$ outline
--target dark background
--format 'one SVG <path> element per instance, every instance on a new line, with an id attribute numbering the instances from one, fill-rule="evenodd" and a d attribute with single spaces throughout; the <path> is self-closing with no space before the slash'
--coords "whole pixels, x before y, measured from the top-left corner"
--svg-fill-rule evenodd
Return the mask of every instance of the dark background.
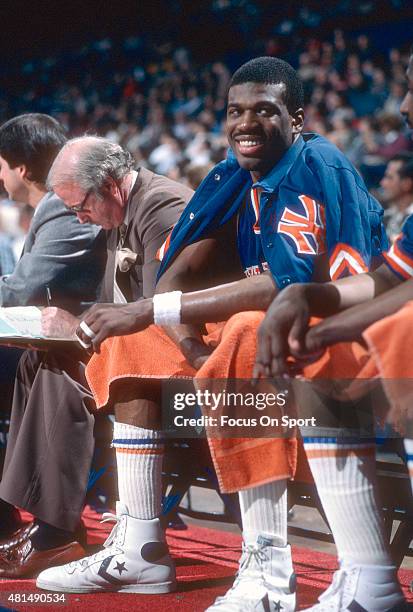
<path id="1" fill-rule="evenodd" d="M 116 39 L 132 34 L 150 35 L 153 41 L 161 42 L 168 40 L 190 47 L 195 57 L 209 59 L 240 50 L 247 41 L 251 45 L 250 35 L 253 31 L 256 38 L 278 33 L 283 22 L 285 35 L 299 38 L 313 34 L 316 27 L 318 36 L 326 35 L 338 26 L 345 31 L 372 33 L 376 44 L 388 45 L 397 42 L 398 46 L 413 38 L 413 33 L 407 22 L 413 18 L 413 2 L 406 0 L 334 0 L 327 1 L 313 0 L 278 2 L 272 0 L 149 0 L 97 1 L 89 0 L 15 0 L 9 3 L 4 0 L 0 4 L 0 22 L 1 26 L 0 49 L 2 55 L 0 65 L 10 64 L 15 58 L 20 60 L 53 52 L 62 47 L 76 47 L 92 38 L 97 39 L 110 35 Z M 291 28 L 284 26 L 290 17 L 293 23 Z"/>

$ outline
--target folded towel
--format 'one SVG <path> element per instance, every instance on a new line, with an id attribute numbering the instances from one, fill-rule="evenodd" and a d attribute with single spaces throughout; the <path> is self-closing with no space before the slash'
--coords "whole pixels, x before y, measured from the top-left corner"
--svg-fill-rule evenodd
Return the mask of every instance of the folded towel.
<path id="1" fill-rule="evenodd" d="M 92 356 L 86 370 L 86 375 L 98 409 L 110 402 L 111 386 L 114 381 L 124 378 L 137 378 L 158 380 L 176 378 L 195 379 L 195 383 L 200 389 L 209 379 L 247 379 L 251 378 L 256 349 L 256 331 L 265 313 L 258 312 L 244 312 L 231 317 L 227 323 L 207 325 L 207 334 L 203 337 L 206 344 L 216 347 L 213 353 L 198 372 L 193 369 L 176 346 L 160 327 L 152 326 L 143 331 L 126 336 L 109 338 L 102 344 L 100 354 Z M 296 465 L 297 445 L 295 438 L 230 438 L 210 437 L 209 442 L 212 456 L 222 492 L 232 492 L 281 478 L 293 477 Z"/>

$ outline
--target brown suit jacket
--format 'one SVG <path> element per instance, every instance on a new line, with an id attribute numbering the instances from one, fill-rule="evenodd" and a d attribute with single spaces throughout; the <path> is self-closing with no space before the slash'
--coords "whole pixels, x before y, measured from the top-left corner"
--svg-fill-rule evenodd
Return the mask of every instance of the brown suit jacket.
<path id="1" fill-rule="evenodd" d="M 116 276 L 117 282 L 128 301 L 136 300 L 143 297 L 151 297 L 154 293 L 156 277 L 160 262 L 156 259 L 156 253 L 164 242 L 179 218 L 182 211 L 194 193 L 191 189 L 166 177 L 158 175 L 144 168 L 140 168 L 138 176 L 128 201 L 128 210 L 129 220 L 123 245 L 138 256 L 128 272 L 117 271 Z M 100 298 L 100 302 L 114 302 L 114 272 L 116 251 L 119 241 L 119 230 L 115 229 L 108 232 L 107 237 L 107 244 L 108 254 L 106 268 Z"/>

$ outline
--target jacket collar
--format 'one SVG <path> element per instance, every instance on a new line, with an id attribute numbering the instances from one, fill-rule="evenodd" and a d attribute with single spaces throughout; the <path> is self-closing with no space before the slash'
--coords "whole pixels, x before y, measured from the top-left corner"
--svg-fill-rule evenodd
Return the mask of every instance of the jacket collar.
<path id="1" fill-rule="evenodd" d="M 286 175 L 297 159 L 300 155 L 305 145 L 304 138 L 300 135 L 294 143 L 289 148 L 281 159 L 265 177 L 253 185 L 254 189 L 259 188 L 267 192 L 273 192 L 279 185 L 281 181 Z"/>
<path id="2" fill-rule="evenodd" d="M 147 190 L 153 177 L 153 173 L 145 168 L 141 167 L 137 168 L 138 175 L 129 195 L 127 203 L 126 217 L 128 220 L 125 238 L 128 234 L 131 225 L 130 221 L 136 217 L 137 210 L 142 198 Z"/>

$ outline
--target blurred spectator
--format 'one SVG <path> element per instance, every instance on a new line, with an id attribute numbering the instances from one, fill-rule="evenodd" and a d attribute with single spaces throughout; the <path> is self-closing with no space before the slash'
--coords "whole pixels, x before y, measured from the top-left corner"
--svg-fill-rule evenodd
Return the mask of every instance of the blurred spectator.
<path id="1" fill-rule="evenodd" d="M 165 134 L 160 137 L 160 143 L 152 152 L 149 156 L 148 161 L 157 173 L 166 175 L 181 162 L 182 156 L 178 142 L 168 134 Z"/>
<path id="2" fill-rule="evenodd" d="M 390 84 L 390 92 L 383 106 L 384 112 L 394 115 L 398 114 L 401 103 L 405 95 L 405 86 L 404 82 L 392 81 Z"/>
<path id="3" fill-rule="evenodd" d="M 381 137 L 381 143 L 374 152 L 386 161 L 401 152 L 409 149 L 411 145 L 411 140 L 406 137 L 402 131 L 403 127 L 403 121 L 399 114 L 395 115 L 387 113 L 380 113 L 378 117 L 378 124 Z"/>
<path id="4" fill-rule="evenodd" d="M 329 133 L 328 137 L 335 145 L 347 155 L 350 150 L 351 153 L 356 133 L 353 127 L 352 122 L 350 118 L 337 116 L 331 121 L 333 129 Z"/>
<path id="5" fill-rule="evenodd" d="M 6 85 L 0 95 L 0 122 L 24 111 L 38 111 L 54 114 L 68 129 L 70 135 L 80 135 L 86 131 L 104 136 L 128 149 L 139 164 L 182 180 L 186 164 L 205 165 L 226 153 L 220 140 L 225 114 L 225 99 L 230 73 L 248 57 L 264 53 L 281 56 L 296 66 L 305 85 L 307 129 L 316 131 L 333 140 L 351 159 L 361 171 L 370 187 L 378 186 L 386 163 L 396 152 L 411 144 L 402 125 L 386 118 L 396 116 L 405 91 L 405 73 L 408 53 L 391 46 L 386 52 L 386 41 L 371 27 L 372 35 L 354 34 L 337 29 L 329 33 L 330 24 L 342 16 L 375 14 L 373 3 L 359 3 L 339 0 L 323 4 L 315 2 L 305 6 L 292 4 L 287 10 L 273 3 L 242 2 L 244 18 L 240 16 L 240 0 L 214 0 L 203 4 L 202 17 L 217 26 L 217 45 L 227 39 L 225 50 L 220 54 L 204 49 L 198 62 L 182 41 L 173 40 L 173 27 L 167 29 L 154 40 L 145 34 L 91 40 L 78 48 L 66 47 L 44 59 L 34 58 L 11 62 L 0 76 Z M 397 17 L 401 10 L 388 3 L 380 18 L 387 28 L 387 17 Z M 167 4 L 164 11 L 172 25 L 176 17 Z M 320 37 L 308 36 L 308 32 L 327 23 L 328 27 L 319 29 Z M 197 15 L 196 9 L 188 9 L 192 19 Z M 390 39 L 397 40 L 397 28 Z"/>
<path id="6" fill-rule="evenodd" d="M 377 185 L 385 170 L 387 162 L 399 153 L 409 150 L 411 147 L 411 140 L 406 137 L 402 130 L 403 126 L 403 122 L 400 116 L 386 113 L 381 113 L 377 119 L 377 123 L 374 124 L 376 128 L 369 132 L 366 132 L 364 142 L 366 149 L 365 153 L 362 157 L 360 168 L 368 187 L 371 188 Z"/>
<path id="7" fill-rule="evenodd" d="M 408 216 L 413 213 L 413 153 L 403 153 L 395 156 L 389 161 L 384 175 L 380 183 L 383 191 L 383 203 L 386 207 L 384 215 L 384 222 L 386 230 L 390 240 L 394 241 L 395 237 L 400 233 L 403 223 Z"/>

